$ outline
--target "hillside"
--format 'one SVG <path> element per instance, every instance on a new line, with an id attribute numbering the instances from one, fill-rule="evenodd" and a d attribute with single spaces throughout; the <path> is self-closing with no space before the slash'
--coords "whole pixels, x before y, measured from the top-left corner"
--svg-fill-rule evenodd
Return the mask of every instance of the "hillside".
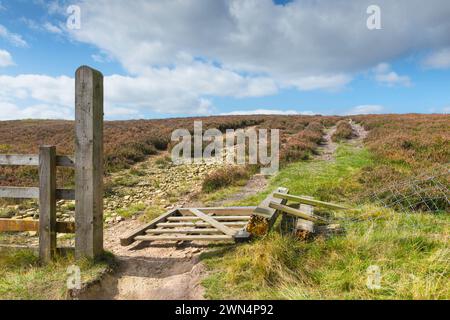
<path id="1" fill-rule="evenodd" d="M 192 129 L 194 118 L 180 119 L 107 122 L 105 130 L 106 155 L 105 246 L 119 258 L 120 270 L 105 281 L 108 291 L 89 297 L 118 298 L 148 298 L 149 293 L 160 297 L 232 299 L 272 298 L 277 299 L 362 299 L 435 299 L 448 298 L 448 233 L 450 205 L 441 192 L 450 189 L 449 163 L 450 159 L 450 115 L 370 115 L 349 117 L 255 116 L 202 118 L 206 127 L 220 129 L 253 127 L 281 129 L 281 170 L 277 175 L 259 184 L 254 184 L 254 167 L 227 168 L 202 164 L 173 166 L 168 157 L 170 133 L 176 128 Z M 347 232 L 343 235 L 303 242 L 281 234 L 277 225 L 269 236 L 241 246 L 151 246 L 131 251 L 118 245 L 118 235 L 176 206 L 255 205 L 278 186 L 288 187 L 293 194 L 304 194 L 326 201 L 344 203 L 355 209 L 337 219 Z M 57 144 L 59 153 L 72 154 L 72 123 L 64 121 L 31 121 L 2 122 L 0 128 L 1 153 L 35 153 L 39 144 Z M 0 274 L 15 277 L 16 283 L 0 282 L 0 294 L 14 299 L 30 278 L 36 276 L 35 260 L 25 257 L 4 258 L 15 263 L 0 265 Z M 0 185 L 35 184 L 35 171 L 0 170 Z M 383 291 L 369 291 L 365 286 L 366 269 L 374 263 L 383 269 Z M 17 206 L 3 205 L 0 214 L 37 215 L 36 203 L 25 202 Z M 0 242 L 36 243 L 35 235 L 0 235 Z M 73 203 L 58 204 L 58 219 L 73 221 Z M 45 283 L 36 280 L 30 287 L 32 297 L 39 297 Z M 72 176 L 70 171 L 61 174 L 59 184 L 71 183 Z M 71 262 L 70 258 L 54 265 L 63 278 L 63 268 Z M 128 277 L 128 268 L 137 268 L 138 277 Z M 50 286 L 51 298 L 59 295 L 57 288 Z M 205 291 L 192 290 L 202 282 Z M 59 239 L 73 245 L 73 238 Z M 142 290 L 133 291 L 138 280 Z M 126 262 L 140 260 L 136 267 Z M 201 271 L 204 266 L 209 269 L 208 273 Z M 62 279 L 53 279 L 56 286 Z M 55 278 L 49 270 L 47 277 Z M 165 272 L 160 275 L 162 265 Z"/>

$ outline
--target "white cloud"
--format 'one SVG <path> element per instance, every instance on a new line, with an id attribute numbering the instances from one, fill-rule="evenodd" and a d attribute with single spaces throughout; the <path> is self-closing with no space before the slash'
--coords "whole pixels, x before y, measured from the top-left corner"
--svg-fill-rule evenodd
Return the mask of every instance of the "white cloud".
<path id="1" fill-rule="evenodd" d="M 0 67 L 5 67 L 14 65 L 13 59 L 12 58 L 9 52 L 5 50 L 1 50 L 0 48 Z"/>
<path id="2" fill-rule="evenodd" d="M 11 33 L 7 28 L 0 24 L 0 38 L 2 38 L 4 39 L 13 45 L 19 47 L 27 47 L 28 45 L 26 41 L 21 37 L 23 36 L 13 33 Z"/>
<path id="3" fill-rule="evenodd" d="M 43 28 L 47 31 L 51 33 L 58 34 L 62 34 L 63 32 L 63 30 L 59 27 L 49 22 L 46 22 L 43 26 Z"/>
<path id="4" fill-rule="evenodd" d="M 275 5 L 272 0 L 173 0 L 159 1 L 137 0 L 125 2 L 121 0 L 85 0 L 80 2 L 83 27 L 79 30 L 66 30 L 72 39 L 98 47 L 98 54 L 92 56 L 98 62 L 104 57 L 119 61 L 131 76 L 110 76 L 105 79 L 105 101 L 108 112 L 126 113 L 125 108 L 137 115 L 147 111 L 169 114 L 208 114 L 213 109 L 211 96 L 243 98 L 276 94 L 280 89 L 293 88 L 300 90 L 338 90 L 346 86 L 358 72 L 370 70 L 381 63 L 421 50 L 450 47 L 450 2 L 446 0 L 429 0 L 430 4 L 424 7 L 421 0 L 378 0 L 378 5 L 382 8 L 383 30 L 371 31 L 366 28 L 366 10 L 373 0 L 304 1 L 295 0 L 283 6 Z M 409 77 L 396 73 L 386 64 L 373 73 L 375 80 L 388 86 L 411 85 Z M 47 7 L 49 14 L 64 16 L 64 1 L 50 1 L 36 0 Z M 32 90 L 35 97 L 40 90 L 7 84 L 0 92 L 13 91 L 18 95 L 29 96 Z M 46 101 L 50 105 L 59 105 L 61 97 L 55 95 L 55 102 Z M 43 93 L 53 91 L 44 85 Z M 30 87 L 40 87 L 39 83 L 30 83 Z M 65 101 L 62 105 L 73 106 Z"/>
<path id="5" fill-rule="evenodd" d="M 383 30 L 374 32 L 367 29 L 366 24 L 367 17 L 366 10 L 373 0 L 303 1 L 296 0 L 284 6 L 276 6 L 272 0 L 224 0 L 206 1 L 190 0 L 180 1 L 176 0 L 158 1 L 135 0 L 125 4 L 120 0 L 81 1 L 83 16 L 83 26 L 81 30 L 76 30 L 71 33 L 77 40 L 92 44 L 110 53 L 132 73 L 139 73 L 150 66 L 172 64 L 180 52 L 196 57 L 202 57 L 218 61 L 230 69 L 250 72 L 265 73 L 276 79 L 311 77 L 351 73 L 367 69 L 379 63 L 408 53 L 412 50 L 426 48 L 432 43 L 437 46 L 450 45 L 450 24 L 447 18 L 450 14 L 450 3 L 446 0 L 432 0 L 429 6 L 420 10 L 408 10 L 408 15 L 405 19 L 405 8 L 414 8 L 421 5 L 421 0 L 379 0 L 377 4 L 383 9 Z"/>
<path id="6" fill-rule="evenodd" d="M 384 107 L 380 105 L 359 105 L 346 112 L 345 115 L 358 115 L 373 114 L 382 113 L 384 109 Z"/>
<path id="7" fill-rule="evenodd" d="M 28 119 L 73 119 L 73 111 L 71 108 L 52 105 L 41 104 L 33 105 L 28 106 L 24 108 L 21 108 L 12 103 L 4 102 L 0 102 L 0 120 Z"/>
<path id="8" fill-rule="evenodd" d="M 435 69 L 445 69 L 450 68 L 450 48 L 445 48 L 444 49 L 434 52 L 424 59 L 423 64 L 426 68 Z"/>
<path id="9" fill-rule="evenodd" d="M 443 113 L 446 114 L 450 114 L 450 106 L 446 107 L 445 106 L 442 110 Z"/>
<path id="10" fill-rule="evenodd" d="M 300 90 L 306 91 L 313 90 L 321 89 L 330 90 L 337 90 L 342 88 L 346 86 L 352 79 L 350 76 L 341 74 L 340 75 L 318 76 L 301 77 L 297 79 L 289 81 L 286 83 L 294 86 Z"/>
<path id="11" fill-rule="evenodd" d="M 107 118 L 113 118 L 140 117 L 147 112 L 166 114 L 197 114 L 204 115 L 211 114 L 213 109 L 212 101 L 204 96 L 239 97 L 254 97 L 277 92 L 278 88 L 272 79 L 261 77 L 248 77 L 204 63 L 194 63 L 189 65 L 180 65 L 175 68 L 169 68 L 149 69 L 145 75 L 135 77 L 116 75 L 106 76 L 104 80 L 105 88 L 105 113 Z M 12 105 L 19 109 L 25 109 L 32 105 L 41 105 L 59 106 L 61 110 L 73 110 L 74 100 L 74 79 L 66 76 L 54 77 L 39 75 L 26 75 L 10 76 L 0 75 L 0 103 Z M 54 113 L 50 113 L 48 107 L 45 114 L 59 119 L 56 108 Z M 67 112 L 61 113 L 60 117 L 67 117 Z M 17 112 L 13 114 L 24 115 Z"/>
<path id="12" fill-rule="evenodd" d="M 375 67 L 373 71 L 374 71 L 374 77 L 376 81 L 382 84 L 389 86 L 397 86 L 395 85 L 403 86 L 407 87 L 412 85 L 411 80 L 408 76 L 402 76 L 391 70 L 391 66 L 386 63 L 381 63 Z"/>
<path id="13" fill-rule="evenodd" d="M 316 114 L 311 111 L 303 111 L 301 112 L 293 110 L 284 110 L 264 109 L 255 109 L 257 110 L 253 110 L 235 111 L 226 113 L 222 113 L 219 115 L 312 115 Z"/>

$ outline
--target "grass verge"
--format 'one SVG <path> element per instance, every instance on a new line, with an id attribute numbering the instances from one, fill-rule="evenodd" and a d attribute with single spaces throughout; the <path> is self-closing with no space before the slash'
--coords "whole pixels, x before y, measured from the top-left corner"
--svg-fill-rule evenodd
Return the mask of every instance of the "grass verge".
<path id="1" fill-rule="evenodd" d="M 40 265 L 35 253 L 29 250 L 21 250 L 19 251 L 0 251 L 0 300 L 57 300 L 66 299 L 67 293 L 67 288 L 66 284 L 68 276 L 67 271 L 68 267 L 73 265 L 80 266 L 82 282 L 89 282 L 96 279 L 113 265 L 114 258 L 111 254 L 107 254 L 97 261 L 83 260 L 76 262 L 72 254 L 65 257 L 59 257 L 53 262 L 44 266 Z"/>
<path id="2" fill-rule="evenodd" d="M 448 214 L 400 213 L 366 204 L 339 218 L 346 231 L 345 235 L 316 239 L 311 242 L 301 242 L 290 237 L 280 235 L 276 229 L 266 237 L 244 245 L 222 249 L 203 255 L 204 262 L 212 273 L 203 283 L 206 289 L 206 297 L 212 299 L 450 299 L 450 289 L 448 261 L 450 257 L 448 244 L 450 219 Z M 341 146 L 334 162 L 316 161 L 295 163 L 284 169 L 271 181 L 269 191 L 279 186 L 288 187 L 293 194 L 311 195 L 323 200 L 341 201 L 361 187 L 357 176 L 362 168 L 374 164 L 367 150 Z M 371 290 L 366 286 L 369 266 L 378 266 L 381 272 L 381 290 Z M 257 203 L 265 197 L 268 192 L 236 203 L 238 205 L 248 205 Z"/>

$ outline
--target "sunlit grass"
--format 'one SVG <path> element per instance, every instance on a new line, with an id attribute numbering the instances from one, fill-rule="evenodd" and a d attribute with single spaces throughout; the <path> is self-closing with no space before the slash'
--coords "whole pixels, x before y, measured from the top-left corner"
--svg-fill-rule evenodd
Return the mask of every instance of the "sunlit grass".
<path id="1" fill-rule="evenodd" d="M 23 300 L 54 300 L 65 299 L 67 295 L 67 287 L 66 282 L 68 277 L 67 268 L 72 265 L 80 266 L 82 282 L 88 282 L 95 279 L 113 264 L 113 255 L 107 254 L 101 259 L 95 262 L 90 260 L 75 261 L 73 255 L 58 258 L 53 262 L 47 265 L 41 265 L 35 253 L 29 250 L 22 250 L 18 251 L 4 251 L 0 252 L 0 300 L 14 300 L 18 299 Z"/>
<path id="2" fill-rule="evenodd" d="M 338 215 L 338 222 L 345 228 L 346 234 L 329 238 L 318 238 L 310 242 L 302 242 L 278 233 L 277 228 L 265 238 L 221 252 L 204 256 L 204 260 L 212 273 L 204 282 L 207 297 L 214 299 L 450 299 L 449 249 L 448 245 L 450 219 L 448 213 L 437 214 L 419 213 L 399 213 L 369 204 Z M 341 146 L 334 162 L 319 161 L 295 163 L 280 172 L 271 182 L 268 191 L 235 204 L 248 205 L 260 202 L 271 191 L 280 186 L 288 187 L 291 193 L 315 196 L 320 199 L 351 203 L 350 195 L 361 186 L 356 178 L 361 169 L 372 164 L 373 160 L 367 150 Z M 381 290 L 372 290 L 367 287 L 367 270 L 373 264 L 381 269 Z"/>

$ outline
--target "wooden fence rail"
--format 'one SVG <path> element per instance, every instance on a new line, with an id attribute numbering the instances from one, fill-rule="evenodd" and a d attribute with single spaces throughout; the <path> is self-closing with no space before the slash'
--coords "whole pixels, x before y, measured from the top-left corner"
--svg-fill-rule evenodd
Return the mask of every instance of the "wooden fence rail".
<path id="1" fill-rule="evenodd" d="M 5 166 L 38 166 L 39 170 L 39 187 L 4 187 L 0 186 L 0 198 L 23 199 L 39 199 L 39 221 L 35 220 L 28 221 L 24 220 L 4 219 L 0 219 L 0 232 L 12 232 L 35 231 L 39 231 L 39 253 L 40 259 L 44 262 L 50 261 L 56 253 L 56 237 L 57 233 L 75 233 L 75 223 L 64 223 L 56 221 L 56 200 L 75 200 L 75 190 L 65 189 L 56 189 L 56 167 L 65 167 L 74 168 L 75 164 L 72 157 L 64 156 L 56 156 L 56 146 L 41 146 L 39 155 L 0 155 L 0 165 Z"/>
<path id="2" fill-rule="evenodd" d="M 75 156 L 56 156 L 56 146 L 40 146 L 39 154 L 25 155 L 12 154 L 8 155 L 0 155 L 0 166 L 37 166 L 39 170 L 39 187 L 12 187 L 0 186 L 0 198 L 25 199 L 39 199 L 39 221 L 0 219 L 0 232 L 19 231 L 39 231 L 39 257 L 44 262 L 48 262 L 53 258 L 56 252 L 56 233 L 75 233 L 75 253 L 78 258 L 96 258 L 103 253 L 103 75 L 98 71 L 86 66 L 82 66 L 76 71 L 75 80 Z M 75 223 L 56 222 L 56 200 L 75 200 Z M 56 189 L 56 167 L 66 167 L 75 169 L 75 190 L 63 189 Z"/>
<path id="3" fill-rule="evenodd" d="M 23 199 L 39 199 L 39 187 L 0 187 L 0 198 Z M 75 191 L 72 189 L 56 189 L 56 200 L 75 200 Z"/>
<path id="4" fill-rule="evenodd" d="M 0 165 L 11 166 L 39 166 L 39 155 L 15 155 L 17 154 L 8 155 L 0 154 Z M 56 156 L 56 166 L 60 167 L 64 167 L 75 168 L 75 163 L 73 157 L 65 156 Z"/>

